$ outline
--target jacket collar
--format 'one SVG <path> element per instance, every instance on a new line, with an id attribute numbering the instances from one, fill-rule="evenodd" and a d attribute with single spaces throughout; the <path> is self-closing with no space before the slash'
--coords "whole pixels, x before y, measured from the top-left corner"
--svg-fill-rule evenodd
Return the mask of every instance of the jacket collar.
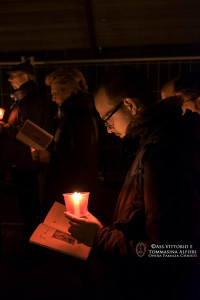
<path id="1" fill-rule="evenodd" d="M 127 129 L 127 133 L 124 139 L 123 147 L 125 155 L 130 155 L 136 153 L 139 147 L 145 147 L 147 144 L 154 143 L 159 140 L 164 136 L 172 140 L 174 139 L 181 142 L 196 143 L 200 146 L 200 135 L 199 131 L 200 125 L 200 115 L 187 109 L 184 115 L 182 115 L 182 106 L 183 100 L 180 96 L 175 96 L 161 101 L 153 105 L 133 118 Z"/>
<path id="2" fill-rule="evenodd" d="M 36 90 L 36 85 L 33 81 L 29 81 L 25 83 L 19 88 L 19 89 L 13 92 L 10 96 L 14 101 L 19 101 L 26 97 L 28 94 Z"/>
<path id="3" fill-rule="evenodd" d="M 182 110 L 181 105 L 182 107 L 183 99 L 179 96 L 175 96 L 161 101 L 149 107 L 149 108 L 134 116 L 132 121 L 129 125 L 127 129 L 127 137 L 145 136 L 147 134 L 155 129 L 167 127 L 166 128 L 173 126 L 174 121 L 177 121 L 177 119 L 181 118 L 182 114 Z"/>
<path id="4" fill-rule="evenodd" d="M 92 108 L 92 102 L 88 94 L 84 94 L 80 93 L 79 94 L 72 96 L 64 101 L 61 105 L 61 108 L 60 106 L 61 111 L 64 111 L 72 108 L 75 109 L 81 108 L 82 109 L 88 109 Z"/>

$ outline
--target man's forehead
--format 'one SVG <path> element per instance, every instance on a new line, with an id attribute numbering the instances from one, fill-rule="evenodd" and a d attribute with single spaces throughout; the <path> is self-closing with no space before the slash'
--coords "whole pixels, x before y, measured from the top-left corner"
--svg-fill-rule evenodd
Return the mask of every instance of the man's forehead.
<path id="1" fill-rule="evenodd" d="M 100 88 L 96 94 L 94 99 L 95 103 L 95 106 L 100 115 L 103 116 L 115 106 L 111 104 L 110 103 L 110 99 L 107 94 L 104 88 Z"/>
<path id="2" fill-rule="evenodd" d="M 10 75 L 11 76 L 16 76 L 25 74 L 25 72 L 19 71 L 13 71 L 15 72 L 11 72 Z"/>
<path id="3" fill-rule="evenodd" d="M 63 84 L 65 83 L 59 83 L 61 82 L 54 80 L 56 81 L 52 81 L 51 86 L 51 88 L 56 89 L 64 89 L 68 88 L 68 83 Z"/>

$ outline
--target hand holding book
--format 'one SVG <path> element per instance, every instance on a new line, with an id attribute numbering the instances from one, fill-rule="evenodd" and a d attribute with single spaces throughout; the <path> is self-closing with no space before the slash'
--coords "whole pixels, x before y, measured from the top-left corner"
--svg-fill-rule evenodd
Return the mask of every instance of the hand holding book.
<path id="1" fill-rule="evenodd" d="M 66 217 L 69 221 L 69 225 L 71 225 L 68 230 L 69 234 L 70 232 L 72 236 L 73 237 L 82 243 L 90 247 L 94 244 L 93 243 L 95 236 L 97 232 L 102 226 L 102 225 L 99 220 L 90 213 L 88 212 L 85 218 L 76 217 L 68 212 L 64 212 Z"/>
<path id="2" fill-rule="evenodd" d="M 64 213 L 66 210 L 65 206 L 57 202 L 55 202 L 47 215 L 45 219 L 36 229 L 30 238 L 30 242 L 42 246 L 58 251 L 62 252 L 80 259 L 86 260 L 90 252 L 90 247 L 80 243 L 73 237 L 72 237 L 68 231 L 69 227 L 70 227 L 69 222 L 65 216 Z"/>

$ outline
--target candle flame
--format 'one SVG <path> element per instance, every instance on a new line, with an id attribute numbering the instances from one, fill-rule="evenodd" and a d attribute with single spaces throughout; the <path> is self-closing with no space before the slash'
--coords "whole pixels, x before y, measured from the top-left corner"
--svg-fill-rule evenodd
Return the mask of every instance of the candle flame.
<path id="1" fill-rule="evenodd" d="M 74 202 L 75 203 L 79 203 L 80 197 L 81 199 L 81 194 L 76 192 L 73 194 Z"/>
<path id="2" fill-rule="evenodd" d="M 5 110 L 1 108 L 0 109 L 0 119 L 3 119 Z"/>

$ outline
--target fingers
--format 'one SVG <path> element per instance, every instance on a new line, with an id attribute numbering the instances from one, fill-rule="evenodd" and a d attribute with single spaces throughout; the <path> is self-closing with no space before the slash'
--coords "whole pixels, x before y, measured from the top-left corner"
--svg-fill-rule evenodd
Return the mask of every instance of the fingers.
<path id="1" fill-rule="evenodd" d="M 77 241 L 86 245 L 90 247 L 92 246 L 92 244 L 90 240 L 83 234 L 79 231 L 72 227 L 70 227 L 69 230 L 68 230 L 72 237 L 76 239 Z"/>
<path id="2" fill-rule="evenodd" d="M 73 226 L 69 227 L 68 232 L 71 233 L 74 237 L 74 234 L 78 234 L 79 231 L 78 230 L 76 227 L 71 227 Z"/>
<path id="3" fill-rule="evenodd" d="M 81 237 L 83 235 L 81 235 L 79 230 L 75 227 L 73 227 L 71 226 L 68 230 L 72 237 L 76 239 L 81 242 L 83 241 Z"/>
<path id="4" fill-rule="evenodd" d="M 87 218 L 94 217 L 88 210 L 87 212 L 87 216 L 86 214 Z"/>
<path id="5" fill-rule="evenodd" d="M 70 226 L 68 230 L 68 231 L 72 236 L 72 237 L 76 239 L 82 243 L 88 246 L 92 246 L 94 241 L 94 238 L 98 229 L 102 227 L 102 225 L 90 212 L 86 219 L 77 217 L 68 212 L 64 212 L 64 213 L 66 217 L 69 221 Z"/>
<path id="6" fill-rule="evenodd" d="M 75 222 L 78 224 L 84 224 L 88 222 L 89 221 L 97 223 L 100 223 L 98 219 L 95 217 L 89 212 L 87 212 L 86 218 L 81 218 L 74 215 L 68 212 L 64 212 L 65 215 L 70 221 Z"/>
<path id="7" fill-rule="evenodd" d="M 79 235 L 78 231 L 76 231 L 72 228 L 70 227 L 68 230 L 72 237 L 76 239 L 77 240 L 79 240 Z"/>
<path id="8" fill-rule="evenodd" d="M 67 219 L 68 219 L 73 222 L 78 224 L 82 224 L 86 223 L 86 219 L 77 217 L 68 212 L 64 212 L 65 215 Z"/>
<path id="9" fill-rule="evenodd" d="M 71 221 L 69 221 L 69 224 L 73 227 L 78 229 L 79 228 L 79 224 L 75 223 Z"/>

